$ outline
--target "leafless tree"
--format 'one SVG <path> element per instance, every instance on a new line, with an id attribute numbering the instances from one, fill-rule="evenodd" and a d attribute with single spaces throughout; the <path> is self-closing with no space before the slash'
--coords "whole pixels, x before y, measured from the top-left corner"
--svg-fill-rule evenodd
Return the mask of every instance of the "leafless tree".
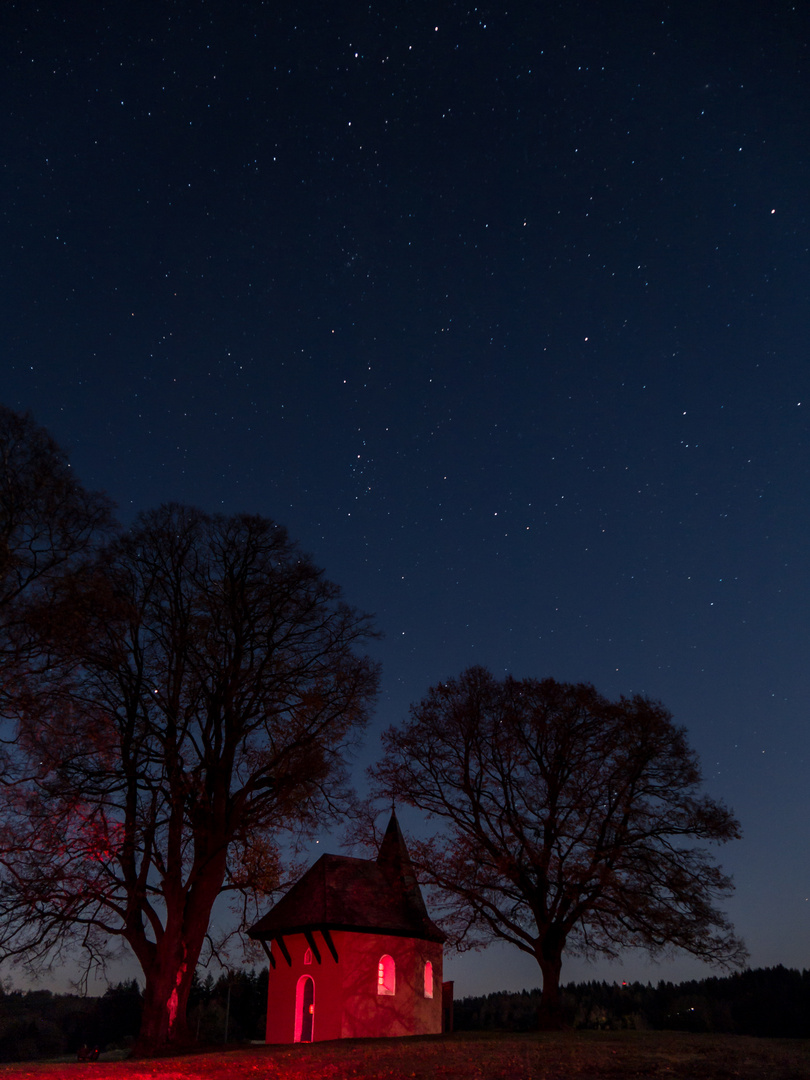
<path id="1" fill-rule="evenodd" d="M 72 473 L 68 459 L 44 428 L 38 426 L 29 414 L 21 414 L 0 404 L 0 611 L 9 618 L 9 610 L 37 584 L 42 586 L 63 572 L 79 556 L 85 553 L 112 524 L 112 504 L 106 496 L 85 490 Z"/>
<path id="2" fill-rule="evenodd" d="M 346 806 L 344 754 L 366 721 L 377 683 L 376 667 L 361 650 L 372 632 L 369 618 L 343 603 L 339 592 L 274 522 L 255 516 L 214 516 L 180 506 L 166 506 L 147 514 L 26 616 L 39 654 L 13 699 L 18 736 L 16 748 L 27 762 L 30 780 L 8 792 L 2 812 L 4 874 L 0 883 L 0 936 L 5 954 L 44 964 L 78 942 L 91 963 L 102 962 L 111 942 L 126 942 L 142 968 L 145 984 L 141 1042 L 147 1046 L 186 1038 L 186 1002 L 216 900 L 222 893 L 253 898 L 267 895 L 278 884 L 279 844 L 284 836 Z"/>
<path id="3" fill-rule="evenodd" d="M 559 984 L 563 953 L 615 956 L 622 947 L 643 947 L 655 954 L 679 947 L 710 962 L 735 965 L 745 959 L 745 949 L 717 904 L 732 885 L 702 844 L 739 837 L 739 824 L 723 805 L 701 792 L 699 763 L 684 734 L 663 706 L 639 696 L 610 702 L 588 685 L 507 678 L 500 682 L 480 666 L 431 689 L 405 722 L 384 734 L 384 758 L 370 771 L 378 794 L 422 810 L 442 826 L 430 840 L 411 840 L 411 853 L 423 879 L 437 887 L 436 899 L 444 905 L 445 926 L 462 949 L 502 938 L 536 959 L 542 972 L 542 1013 L 546 1024 L 559 1020 Z"/>
<path id="4" fill-rule="evenodd" d="M 22 414 L 0 404 L 0 714 L 5 694 L 16 686 L 19 666 L 25 667 L 28 642 L 26 608 L 34 596 L 40 600 L 51 588 L 113 530 L 112 503 L 104 494 L 87 491 L 74 476 L 67 457 L 44 428 L 37 425 L 30 414 Z M 7 745 L 12 735 L 0 717 L 0 778 L 7 783 L 10 779 Z"/>

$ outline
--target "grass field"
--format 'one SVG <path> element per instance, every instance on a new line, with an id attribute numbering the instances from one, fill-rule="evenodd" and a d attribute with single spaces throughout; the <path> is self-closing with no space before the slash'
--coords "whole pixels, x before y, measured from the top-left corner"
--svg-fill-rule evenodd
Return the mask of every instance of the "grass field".
<path id="1" fill-rule="evenodd" d="M 31 1078 L 37 1080 L 201 1080 L 402 1080 L 634 1080 L 651 1077 L 673 1080 L 810 1080 L 810 1041 L 772 1040 L 747 1037 L 637 1032 L 618 1033 L 570 1032 L 528 1035 L 486 1034 L 458 1034 L 448 1037 L 330 1042 L 288 1047 L 258 1047 L 161 1058 L 82 1064 L 73 1061 L 0 1065 L 0 1078 Z"/>

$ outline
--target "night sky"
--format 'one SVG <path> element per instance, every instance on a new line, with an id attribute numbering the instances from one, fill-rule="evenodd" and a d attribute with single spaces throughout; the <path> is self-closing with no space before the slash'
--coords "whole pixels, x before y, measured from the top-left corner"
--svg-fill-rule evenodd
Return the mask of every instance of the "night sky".
<path id="1" fill-rule="evenodd" d="M 756 966 L 810 967 L 810 567 L 810 368 L 808 361 L 810 134 L 810 8 L 781 0 L 458 3 L 387 0 L 383 2 L 4 0 L 0 14 L 0 343 L 0 401 L 33 414 L 67 451 L 81 481 L 114 497 L 122 520 L 169 499 L 217 511 L 262 513 L 283 523 L 356 606 L 377 613 L 384 683 L 359 769 L 377 754 L 377 735 L 439 680 L 481 663 L 497 673 L 593 682 L 607 696 L 642 692 L 667 704 L 701 756 L 708 789 L 741 817 L 745 838 L 718 852 L 738 887 L 729 910 Z M 458 994 L 539 985 L 536 963 L 497 949 L 446 964 Z M 624 965 L 566 963 L 562 978 L 679 979 L 713 973 L 690 959 L 659 967 L 629 956 Z"/>

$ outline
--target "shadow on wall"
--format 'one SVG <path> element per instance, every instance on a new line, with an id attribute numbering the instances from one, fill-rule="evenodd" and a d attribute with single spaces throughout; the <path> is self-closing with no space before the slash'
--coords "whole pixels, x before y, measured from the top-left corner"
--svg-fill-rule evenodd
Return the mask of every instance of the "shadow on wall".
<path id="1" fill-rule="evenodd" d="M 439 1034 L 442 1029 L 442 949 L 437 943 L 393 936 L 350 934 L 346 943 L 352 954 L 345 964 L 342 983 L 343 991 L 341 1037 L 392 1037 L 422 1034 Z"/>
<path id="2" fill-rule="evenodd" d="M 290 963 L 279 955 L 275 969 L 270 971 L 268 991 L 267 1041 L 271 1043 L 318 1041 L 341 1038 L 390 1037 L 440 1033 L 445 1028 L 451 1028 L 452 1004 L 452 984 L 442 987 L 442 949 L 439 943 L 389 935 L 341 931 L 329 936 L 333 949 L 309 947 L 305 935 L 291 935 L 284 940 Z M 443 1003 L 443 993 L 450 996 L 449 1007 Z"/>

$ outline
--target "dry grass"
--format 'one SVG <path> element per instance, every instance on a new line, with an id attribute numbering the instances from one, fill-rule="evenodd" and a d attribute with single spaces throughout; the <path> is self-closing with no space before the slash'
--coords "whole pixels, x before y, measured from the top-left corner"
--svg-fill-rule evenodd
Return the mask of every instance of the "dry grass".
<path id="1" fill-rule="evenodd" d="M 25 1077 L 37 1080 L 237 1080 L 501 1080 L 628 1080 L 651 1077 L 678 1080 L 810 1080 L 810 1041 L 775 1040 L 677 1033 L 574 1033 L 525 1035 L 487 1034 L 395 1040 L 346 1041 L 289 1047 L 262 1047 L 151 1059 L 83 1064 L 73 1062 L 0 1065 L 0 1079 Z"/>

